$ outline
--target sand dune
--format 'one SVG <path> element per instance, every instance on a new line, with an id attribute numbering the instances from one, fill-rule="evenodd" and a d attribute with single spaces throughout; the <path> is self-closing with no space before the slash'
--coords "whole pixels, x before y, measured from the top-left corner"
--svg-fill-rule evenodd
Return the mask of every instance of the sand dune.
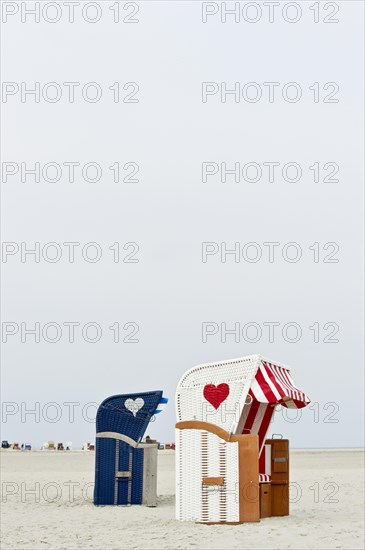
<path id="1" fill-rule="evenodd" d="M 364 457 L 362 451 L 348 451 L 291 451 L 291 516 L 282 518 L 268 518 L 254 524 L 209 526 L 177 522 L 174 518 L 174 451 L 160 451 L 158 470 L 158 508 L 132 507 L 95 507 L 92 503 L 94 464 L 94 452 L 35 452 L 1 451 L 2 479 L 2 549 L 105 549 L 236 549 L 240 548 L 265 549 L 364 549 L 363 469 Z"/>

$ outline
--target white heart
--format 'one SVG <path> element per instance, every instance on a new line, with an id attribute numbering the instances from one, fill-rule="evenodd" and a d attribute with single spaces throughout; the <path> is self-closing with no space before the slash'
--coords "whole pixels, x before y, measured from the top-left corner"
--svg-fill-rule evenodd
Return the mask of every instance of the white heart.
<path id="1" fill-rule="evenodd" d="M 141 398 L 137 398 L 134 400 L 130 398 L 125 401 L 125 406 L 135 417 L 137 413 L 144 405 L 144 400 Z"/>

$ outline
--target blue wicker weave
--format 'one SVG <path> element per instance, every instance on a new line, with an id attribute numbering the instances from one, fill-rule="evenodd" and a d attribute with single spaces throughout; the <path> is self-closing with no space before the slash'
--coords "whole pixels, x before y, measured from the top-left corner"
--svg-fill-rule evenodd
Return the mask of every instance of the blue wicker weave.
<path id="1" fill-rule="evenodd" d="M 96 437 L 95 458 L 96 462 L 95 470 L 94 505 L 101 505 L 120 504 L 118 505 L 142 504 L 143 482 L 143 449 L 133 447 L 127 443 L 111 437 L 105 438 Z M 127 436 L 136 442 L 140 442 L 155 411 L 162 397 L 162 390 L 147 392 L 113 396 L 104 400 L 99 407 L 96 418 L 96 433 L 111 432 Z M 143 407 L 139 401 L 138 409 L 131 410 L 130 402 L 143 399 Z M 117 477 L 115 472 L 130 472 L 131 477 Z"/>

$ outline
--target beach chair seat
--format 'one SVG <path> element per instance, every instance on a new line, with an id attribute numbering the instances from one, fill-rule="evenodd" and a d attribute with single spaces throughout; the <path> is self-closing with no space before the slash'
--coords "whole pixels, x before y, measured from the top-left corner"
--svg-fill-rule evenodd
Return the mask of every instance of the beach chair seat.
<path id="1" fill-rule="evenodd" d="M 200 421 L 183 421 L 176 424 L 176 472 L 177 482 L 176 505 L 176 519 L 184 521 L 192 521 L 204 523 L 238 523 L 259 521 L 260 515 L 259 508 L 258 459 L 258 440 L 257 435 L 231 435 L 223 429 L 211 424 Z"/>
<path id="2" fill-rule="evenodd" d="M 271 482 L 271 476 L 267 474 L 263 474 L 259 473 L 259 483 L 267 483 Z"/>

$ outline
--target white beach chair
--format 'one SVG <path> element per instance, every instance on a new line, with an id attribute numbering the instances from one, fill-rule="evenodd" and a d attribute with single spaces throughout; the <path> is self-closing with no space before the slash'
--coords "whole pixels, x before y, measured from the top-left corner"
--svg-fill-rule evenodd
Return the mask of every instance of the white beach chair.
<path id="1" fill-rule="evenodd" d="M 277 403 L 289 408 L 302 408 L 310 402 L 307 396 L 294 385 L 288 367 L 256 354 L 238 359 L 200 365 L 189 370 L 182 377 L 176 390 L 176 413 L 178 421 L 176 427 L 176 519 L 203 522 L 229 522 L 258 521 L 260 517 L 260 493 L 268 502 L 271 497 L 270 487 L 271 475 L 265 467 L 274 460 L 281 460 L 280 450 L 264 463 L 264 471 L 259 471 L 259 458 L 264 452 L 266 438 Z M 288 467 L 285 475 L 277 476 L 277 483 L 288 486 L 289 474 Z M 261 506 L 262 516 L 270 515 L 267 506 Z M 287 510 L 286 506 L 274 509 Z M 280 449 L 274 441 L 275 449 Z M 266 486 L 260 489 L 260 483 Z"/>

